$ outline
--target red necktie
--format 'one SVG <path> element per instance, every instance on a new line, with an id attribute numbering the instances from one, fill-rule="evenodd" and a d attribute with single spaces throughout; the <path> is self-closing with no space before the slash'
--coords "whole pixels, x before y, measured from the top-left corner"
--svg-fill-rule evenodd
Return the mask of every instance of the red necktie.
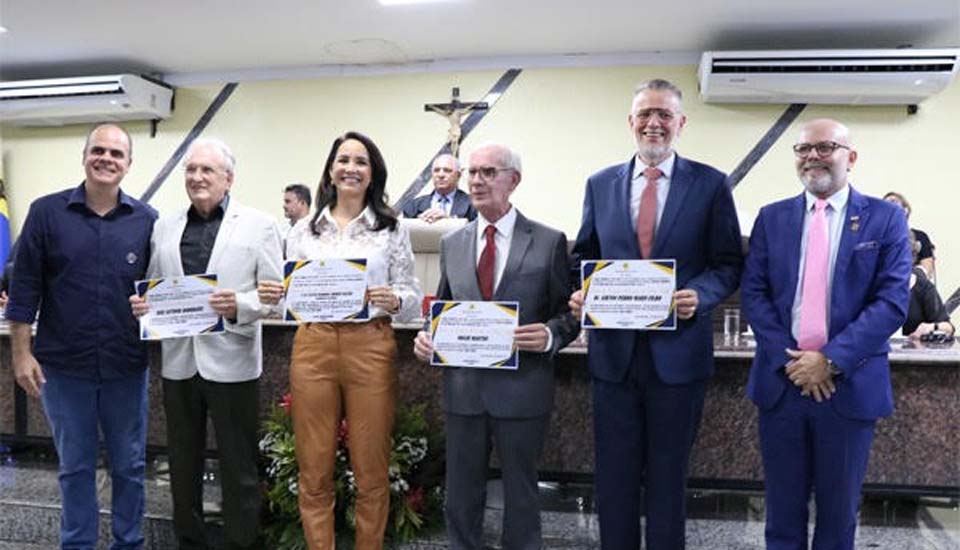
<path id="1" fill-rule="evenodd" d="M 818 199 L 808 227 L 804 266 L 798 337 L 798 347 L 802 350 L 820 350 L 827 341 L 827 289 L 829 266 L 829 238 L 827 230 L 826 210 L 827 202 L 823 199 Z"/>
<path id="2" fill-rule="evenodd" d="M 495 239 L 496 229 L 495 225 L 488 225 L 485 229 L 484 233 L 486 240 L 486 244 L 481 254 L 479 262 L 477 266 L 477 276 L 483 300 L 491 300 L 493 296 L 496 249 Z"/>
<path id="3" fill-rule="evenodd" d="M 660 169 L 653 167 L 649 167 L 644 170 L 643 174 L 646 179 L 646 185 L 641 195 L 636 226 L 637 238 L 641 253 L 643 258 L 649 258 L 651 253 L 654 240 L 657 214 L 657 194 L 658 180 L 663 175 Z"/>

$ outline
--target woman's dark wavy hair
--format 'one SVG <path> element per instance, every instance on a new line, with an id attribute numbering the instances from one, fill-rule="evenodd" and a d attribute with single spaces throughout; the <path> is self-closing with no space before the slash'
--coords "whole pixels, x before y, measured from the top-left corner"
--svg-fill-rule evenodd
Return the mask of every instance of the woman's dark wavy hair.
<path id="1" fill-rule="evenodd" d="M 397 223 L 397 216 L 393 209 L 387 204 L 388 197 L 385 189 L 387 177 L 387 171 L 384 159 L 379 149 L 370 138 L 359 132 L 349 131 L 335 139 L 330 149 L 317 190 L 316 211 L 310 223 L 311 232 L 318 235 L 317 223 L 323 209 L 328 206 L 332 209 L 337 205 L 337 192 L 330 175 L 331 169 L 336 157 L 337 151 L 344 142 L 351 139 L 360 142 L 366 148 L 371 168 L 371 180 L 365 195 L 365 205 L 370 206 L 376 216 L 375 231 L 379 231 L 383 229 L 395 230 Z"/>

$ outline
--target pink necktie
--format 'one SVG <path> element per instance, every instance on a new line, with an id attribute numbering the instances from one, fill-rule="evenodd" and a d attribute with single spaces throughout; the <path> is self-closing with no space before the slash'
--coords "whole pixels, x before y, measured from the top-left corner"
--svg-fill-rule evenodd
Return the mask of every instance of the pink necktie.
<path id="1" fill-rule="evenodd" d="M 798 347 L 802 350 L 820 350 L 827 341 L 827 287 L 829 267 L 829 240 L 827 232 L 826 210 L 827 202 L 823 199 L 817 199 L 808 229 L 801 302 Z"/>
<path id="2" fill-rule="evenodd" d="M 486 239 L 486 243 L 479 260 L 477 268 L 477 276 L 483 300 L 489 301 L 493 298 L 496 249 L 495 239 L 496 227 L 491 224 L 486 227 L 484 233 Z"/>
<path id="3" fill-rule="evenodd" d="M 657 194 L 658 180 L 663 175 L 660 169 L 653 167 L 649 167 L 644 170 L 643 174 L 646 179 L 646 185 L 641 195 L 636 226 L 638 244 L 643 258 L 649 258 L 651 253 L 654 240 L 657 212 Z"/>

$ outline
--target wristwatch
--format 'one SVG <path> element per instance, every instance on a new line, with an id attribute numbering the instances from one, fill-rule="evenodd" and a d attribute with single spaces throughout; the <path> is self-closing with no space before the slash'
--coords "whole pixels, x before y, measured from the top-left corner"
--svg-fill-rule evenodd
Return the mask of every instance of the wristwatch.
<path id="1" fill-rule="evenodd" d="M 828 357 L 826 357 L 826 363 L 828 371 L 831 376 L 838 376 L 842 373 L 835 363 Z"/>

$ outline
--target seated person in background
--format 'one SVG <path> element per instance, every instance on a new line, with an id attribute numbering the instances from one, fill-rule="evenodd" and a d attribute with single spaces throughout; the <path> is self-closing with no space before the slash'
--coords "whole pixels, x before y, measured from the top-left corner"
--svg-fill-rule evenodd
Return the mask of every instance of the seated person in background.
<path id="1" fill-rule="evenodd" d="M 935 262 L 934 251 L 935 247 L 926 233 L 916 228 L 911 228 L 911 232 L 913 237 L 914 255 L 914 264 L 922 268 L 929 282 L 935 283 Z M 902 206 L 909 220 L 912 209 L 910 204 L 902 194 L 891 191 L 884 195 L 883 199 L 887 201 Z"/>
<path id="2" fill-rule="evenodd" d="M 956 330 L 935 287 L 927 278 L 922 269 L 916 266 L 910 276 L 910 300 L 907 318 L 901 332 L 912 339 L 918 339 L 924 335 L 938 330 L 952 336 Z"/>
<path id="3" fill-rule="evenodd" d="M 930 282 L 921 266 L 915 265 L 910 276 L 910 299 L 907 317 L 901 333 L 913 339 L 917 339 L 936 330 L 950 335 L 954 334 L 955 328 L 950 321 L 949 315 L 934 285 Z M 910 236 L 911 247 L 913 251 L 915 264 L 919 248 L 916 244 L 914 235 L 911 231 Z"/>
<path id="4" fill-rule="evenodd" d="M 421 219 L 428 223 L 432 223 L 440 219 L 451 217 L 466 218 L 471 221 L 476 218 L 476 211 L 472 205 L 468 194 L 457 188 L 461 173 L 458 161 L 453 155 L 443 154 L 435 158 L 432 167 L 432 181 L 435 189 L 431 194 L 418 197 L 407 202 L 401 211 L 404 217 Z"/>

